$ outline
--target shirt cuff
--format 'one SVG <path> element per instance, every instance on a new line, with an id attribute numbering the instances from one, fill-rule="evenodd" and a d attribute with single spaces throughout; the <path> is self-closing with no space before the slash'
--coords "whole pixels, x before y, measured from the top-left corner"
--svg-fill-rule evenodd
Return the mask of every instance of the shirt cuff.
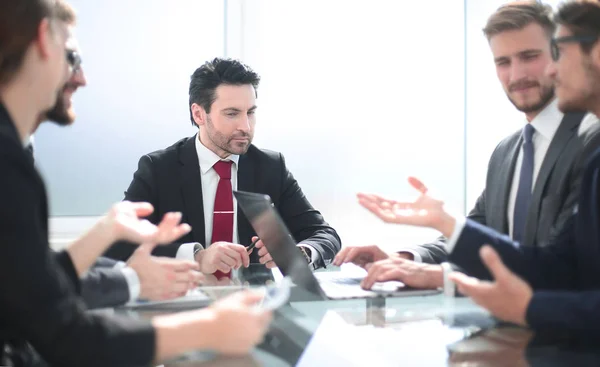
<path id="1" fill-rule="evenodd" d="M 141 285 L 137 274 L 134 269 L 128 267 L 124 267 L 120 269 L 122 273 L 126 280 L 128 286 L 129 292 L 129 301 L 135 301 L 139 297 L 141 289 Z"/>
<path id="2" fill-rule="evenodd" d="M 319 255 L 316 249 L 313 249 L 315 248 L 311 246 L 306 244 L 298 244 L 299 247 L 304 247 L 310 250 L 310 254 L 311 258 L 310 265 L 317 263 L 317 262 L 319 259 Z"/>
<path id="3" fill-rule="evenodd" d="M 408 253 L 412 255 L 413 257 L 413 261 L 418 263 L 422 263 L 422 259 L 421 255 L 417 252 L 413 250 L 407 249 L 403 249 L 396 252 L 400 254 L 403 253 Z"/>
<path id="4" fill-rule="evenodd" d="M 466 224 L 466 218 L 462 216 L 459 216 L 455 218 L 455 224 L 454 229 L 452 235 L 448 239 L 446 243 L 446 249 L 448 254 L 450 254 L 456 245 L 464 228 Z"/>
<path id="5" fill-rule="evenodd" d="M 122 269 L 126 267 L 128 265 L 125 262 L 121 261 L 117 261 L 113 267 L 115 269 Z"/>
<path id="6" fill-rule="evenodd" d="M 196 245 L 196 241 L 191 243 L 184 243 L 180 245 L 177 251 L 175 259 L 179 259 L 188 260 L 194 261 L 194 246 Z"/>

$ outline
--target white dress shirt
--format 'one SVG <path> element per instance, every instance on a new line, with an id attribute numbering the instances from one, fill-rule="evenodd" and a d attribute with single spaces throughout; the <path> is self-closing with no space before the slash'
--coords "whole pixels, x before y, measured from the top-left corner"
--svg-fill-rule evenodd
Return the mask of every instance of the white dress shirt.
<path id="1" fill-rule="evenodd" d="M 115 264 L 114 269 L 119 269 L 124 277 L 128 286 L 129 294 L 129 302 L 137 300 L 140 294 L 141 288 L 141 284 L 138 276 L 136 272 L 133 268 L 127 266 L 125 262 L 120 261 Z"/>
<path id="2" fill-rule="evenodd" d="M 204 248 L 206 249 L 211 243 L 212 236 L 213 214 L 216 192 L 219 180 L 219 176 L 213 167 L 221 158 L 201 143 L 198 135 L 196 135 L 195 144 L 200 166 L 203 202 L 203 206 L 205 227 L 205 243 Z M 183 259 L 194 260 L 194 256 L 193 252 L 195 243 L 184 243 L 179 248 L 176 254 L 176 258 Z M 233 190 L 237 190 L 238 180 L 237 176 L 239 160 L 239 155 L 231 155 L 226 159 L 232 161 L 231 171 L 231 182 Z M 233 196 L 234 215 L 233 230 L 233 243 L 239 243 L 237 224 L 237 212 L 238 208 L 237 201 Z M 309 248 L 311 256 L 311 263 L 317 261 L 319 254 L 312 246 L 302 244 L 301 246 Z"/>
<path id="3" fill-rule="evenodd" d="M 203 245 L 205 249 L 211 244 L 212 235 L 214 203 L 215 201 L 217 188 L 220 178 L 218 174 L 213 167 L 221 158 L 216 154 L 201 143 L 197 134 L 195 140 L 195 145 L 200 167 L 201 181 L 201 186 L 203 201 L 203 205 L 205 232 L 205 241 Z M 194 243 L 185 243 L 180 246 L 176 254 L 176 258 L 194 260 Z M 239 155 L 231 155 L 224 160 L 232 160 L 231 171 L 231 184 L 233 190 L 237 190 L 237 175 L 239 159 Z M 233 209 L 234 213 L 233 228 L 233 243 L 239 243 L 237 227 L 237 200 L 233 196 Z"/>
<path id="4" fill-rule="evenodd" d="M 534 189 L 536 180 L 542 163 L 551 141 L 564 115 L 558 110 L 557 101 L 556 99 L 534 118 L 531 123 L 536 130 L 532 138 L 534 146 L 534 169 L 532 190 Z M 516 198 L 522 160 L 522 147 L 516 163 L 507 211 L 509 223 L 509 233 L 512 238 L 513 219 L 513 215 Z M 449 254 L 455 246 L 466 223 L 466 218 L 462 216 L 457 216 L 453 233 L 446 243 L 446 249 Z M 578 129 L 579 132 L 587 130 L 591 125 L 599 123 L 598 117 L 592 114 L 587 114 L 582 121 Z"/>

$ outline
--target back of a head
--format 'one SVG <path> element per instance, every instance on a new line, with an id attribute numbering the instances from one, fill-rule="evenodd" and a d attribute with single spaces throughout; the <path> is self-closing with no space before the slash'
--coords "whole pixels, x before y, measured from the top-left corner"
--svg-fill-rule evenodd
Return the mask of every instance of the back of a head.
<path id="1" fill-rule="evenodd" d="M 235 59 L 230 59 L 217 58 L 207 62 L 200 67 L 192 74 L 189 89 L 189 108 L 195 103 L 201 106 L 208 113 L 210 113 L 210 108 L 216 97 L 216 89 L 221 85 L 232 85 L 236 86 L 245 85 L 252 85 L 256 91 L 260 82 L 260 77 L 250 67 Z M 190 118 L 193 126 L 196 126 L 192 114 L 190 109 Z"/>
<path id="2" fill-rule="evenodd" d="M 600 42 L 600 0 L 579 0 L 562 3 L 555 16 L 556 23 L 569 29 L 574 35 L 583 36 L 594 36 L 598 37 Z M 593 47 L 593 43 L 581 43 L 582 48 L 587 52 Z"/>
<path id="3" fill-rule="evenodd" d="M 37 37 L 38 28 L 42 20 L 46 19 L 63 21 L 67 23 L 74 23 L 75 19 L 75 15 L 73 10 L 67 3 L 62 0 L 2 0 L 0 3 L 0 86 L 8 84 L 20 68 L 28 48 Z"/>
<path id="4" fill-rule="evenodd" d="M 541 2 L 531 0 L 529 1 L 515 1 L 507 3 L 498 8 L 488 19 L 487 23 L 483 31 L 488 41 L 495 35 L 508 31 L 521 30 L 531 24 L 538 24 L 544 29 L 549 39 L 552 37 L 556 29 L 556 26 L 552 18 L 552 7 Z"/>

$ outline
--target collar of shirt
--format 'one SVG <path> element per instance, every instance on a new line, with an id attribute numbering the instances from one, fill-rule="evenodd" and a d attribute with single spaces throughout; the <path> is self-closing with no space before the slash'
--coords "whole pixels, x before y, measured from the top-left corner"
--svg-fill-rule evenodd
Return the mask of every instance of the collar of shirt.
<path id="1" fill-rule="evenodd" d="M 31 146 L 34 147 L 34 137 L 33 135 L 29 135 L 28 137 L 27 135 L 24 146 L 25 147 Z"/>
<path id="2" fill-rule="evenodd" d="M 555 133 L 560 125 L 564 115 L 558 108 L 558 101 L 555 99 L 542 110 L 530 123 L 535 129 L 536 133 L 544 137 L 545 140 L 550 141 L 552 140 Z"/>
<path id="3" fill-rule="evenodd" d="M 215 163 L 222 159 L 216 154 L 201 143 L 198 133 L 195 138 L 195 143 L 201 172 L 203 175 L 214 166 Z M 226 158 L 232 161 L 237 167 L 239 160 L 239 155 L 233 155 L 233 154 Z"/>

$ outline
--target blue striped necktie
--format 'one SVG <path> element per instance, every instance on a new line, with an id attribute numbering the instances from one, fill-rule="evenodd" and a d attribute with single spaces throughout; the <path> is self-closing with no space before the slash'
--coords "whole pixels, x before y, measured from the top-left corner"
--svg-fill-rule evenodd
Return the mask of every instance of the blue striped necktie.
<path id="1" fill-rule="evenodd" d="M 535 130 L 531 124 L 527 124 L 523 130 L 523 156 L 516 200 L 514 209 L 513 224 L 513 239 L 518 242 L 521 242 L 525 229 L 527 215 L 532 195 L 534 160 L 534 149 L 532 139 L 533 134 Z"/>

